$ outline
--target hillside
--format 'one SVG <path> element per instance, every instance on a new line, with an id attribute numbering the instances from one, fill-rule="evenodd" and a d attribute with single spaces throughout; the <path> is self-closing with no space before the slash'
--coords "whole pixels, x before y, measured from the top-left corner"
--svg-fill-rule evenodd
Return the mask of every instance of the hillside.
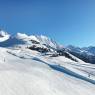
<path id="1" fill-rule="evenodd" d="M 50 38 L 43 36 L 28 36 L 24 34 L 18 34 L 15 38 L 24 43 L 15 43 L 13 40 L 13 44 L 9 46 L 0 46 L 0 95 L 93 95 L 94 92 L 95 94 L 95 65 L 93 64 L 86 63 L 78 58 L 74 56 L 65 50 L 64 47 L 61 46 L 54 41 L 53 42 Z M 5 41 L 2 41 L 2 45 L 3 44 L 10 39 L 10 38 Z"/>

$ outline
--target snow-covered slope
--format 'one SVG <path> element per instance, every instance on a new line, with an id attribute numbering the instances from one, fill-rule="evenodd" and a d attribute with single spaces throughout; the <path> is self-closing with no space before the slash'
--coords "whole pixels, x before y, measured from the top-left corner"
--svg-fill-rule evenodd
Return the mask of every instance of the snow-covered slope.
<path id="1" fill-rule="evenodd" d="M 17 47 L 9 49 L 5 48 L 0 48 L 0 94 L 3 95 L 93 95 L 95 92 L 95 69 L 94 67 L 95 65 L 85 63 L 81 61 L 77 62 L 71 60 L 63 56 L 55 57 L 51 57 L 47 55 L 42 56 L 39 52 L 27 49 L 23 47 L 21 48 L 15 48 Z"/>
<path id="2" fill-rule="evenodd" d="M 29 36 L 25 34 L 19 33 L 17 33 L 17 35 L 13 37 L 14 36 L 10 36 L 8 39 L 1 42 L 0 43 L 0 95 L 93 95 L 94 92 L 95 94 L 95 65 L 93 64 L 86 63 L 69 53 L 69 52 L 59 45 L 56 42 L 45 36 L 37 36 L 31 35 Z M 3 36 L 4 35 L 0 36 L 3 37 Z"/>

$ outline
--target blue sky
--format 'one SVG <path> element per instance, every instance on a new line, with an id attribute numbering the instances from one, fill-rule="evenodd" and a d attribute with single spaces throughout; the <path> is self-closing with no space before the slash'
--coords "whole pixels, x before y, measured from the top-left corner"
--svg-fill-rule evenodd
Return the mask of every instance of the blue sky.
<path id="1" fill-rule="evenodd" d="M 78 46 L 87 46 L 91 45 L 95 46 L 95 0 L 0 0 L 0 27 L 5 30 L 12 34 L 16 34 L 16 32 L 20 32 L 30 34 L 42 34 L 48 36 L 52 38 L 58 42 L 64 45 L 68 45 L 70 44 Z"/>

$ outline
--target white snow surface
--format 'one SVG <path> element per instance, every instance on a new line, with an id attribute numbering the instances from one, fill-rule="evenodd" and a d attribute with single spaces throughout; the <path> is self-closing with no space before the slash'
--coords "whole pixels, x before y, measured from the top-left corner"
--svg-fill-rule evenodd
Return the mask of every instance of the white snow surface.
<path id="1" fill-rule="evenodd" d="M 2 42 L 8 40 L 10 37 L 10 35 L 4 31 L 2 30 L 0 30 L 0 42 Z"/>
<path id="2" fill-rule="evenodd" d="M 18 49 L 14 48 L 6 49 L 8 48 L 0 48 L 0 95 L 94 95 L 95 91 L 95 65 L 82 62 L 83 61 L 75 62 L 63 56 L 58 57 L 54 57 L 44 56 L 42 55 L 38 52 L 27 49 L 23 47 Z M 89 75 L 90 73 L 90 77 Z"/>

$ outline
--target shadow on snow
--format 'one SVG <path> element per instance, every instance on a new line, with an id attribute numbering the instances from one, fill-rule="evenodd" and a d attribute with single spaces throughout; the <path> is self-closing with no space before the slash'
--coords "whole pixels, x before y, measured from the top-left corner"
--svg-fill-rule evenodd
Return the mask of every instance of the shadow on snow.
<path id="1" fill-rule="evenodd" d="M 86 81 L 90 83 L 95 84 L 95 80 L 90 79 L 81 75 L 74 72 L 62 66 L 58 65 L 52 65 L 38 58 L 35 57 L 31 59 L 33 59 L 33 60 L 41 62 L 47 65 L 53 69 L 54 70 L 64 73 L 76 78 Z"/>

